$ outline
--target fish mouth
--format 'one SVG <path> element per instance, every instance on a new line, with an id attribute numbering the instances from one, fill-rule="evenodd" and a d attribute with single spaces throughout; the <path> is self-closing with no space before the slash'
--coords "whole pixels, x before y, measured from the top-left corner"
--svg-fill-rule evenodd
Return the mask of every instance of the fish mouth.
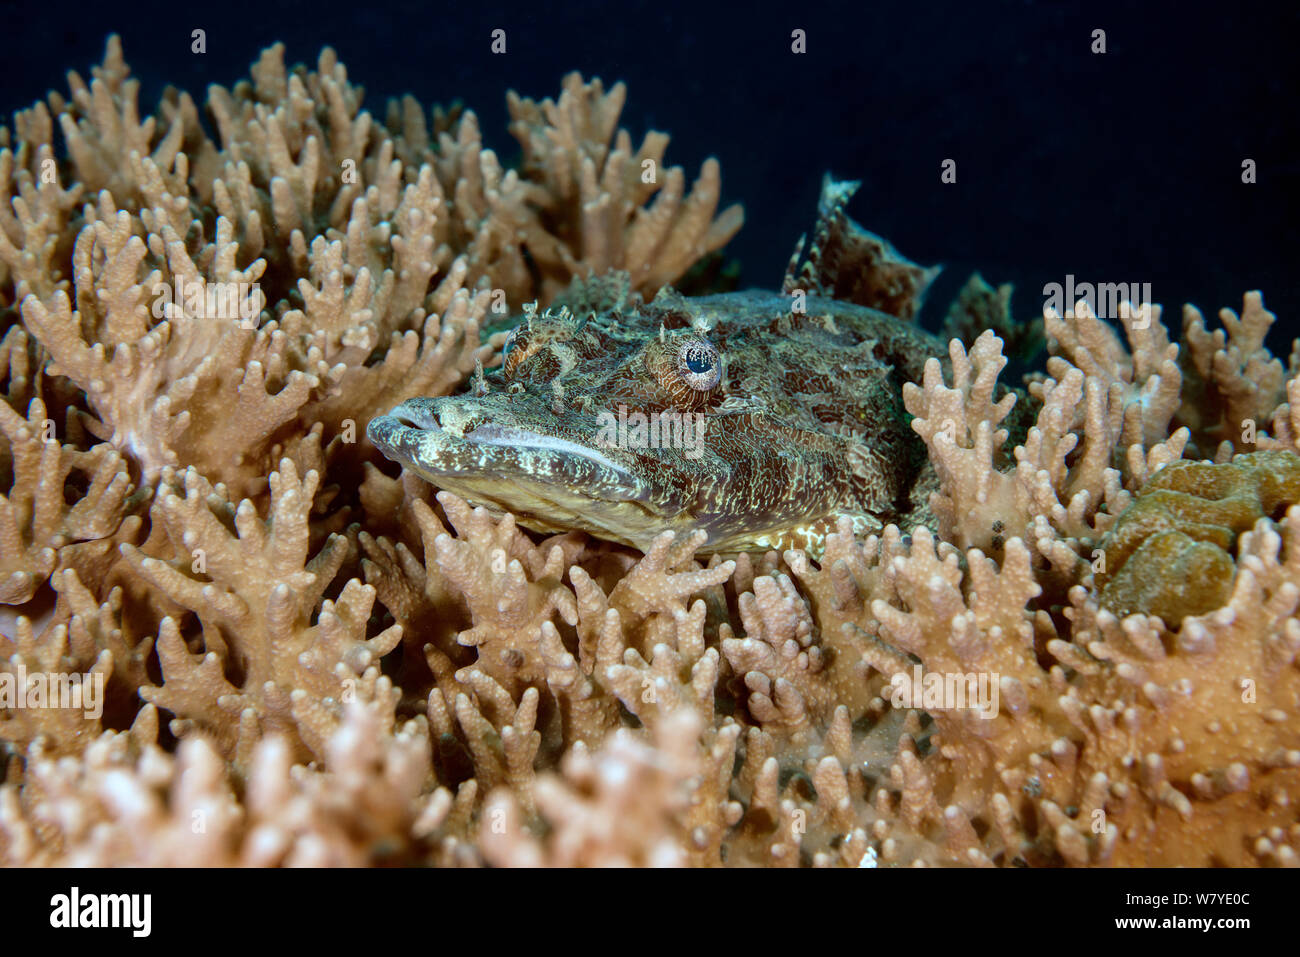
<path id="1" fill-rule="evenodd" d="M 416 398 L 401 403 L 384 416 L 371 420 L 366 434 L 377 447 L 410 468 L 444 477 L 477 473 L 496 467 L 508 472 L 545 473 L 549 471 L 574 472 L 576 478 L 633 486 L 640 483 L 628 470 L 598 450 L 583 444 L 512 425 L 496 423 L 467 412 L 453 400 Z"/>
<path id="2" fill-rule="evenodd" d="M 606 536 L 629 525 L 646 526 L 663 515 L 650 504 L 650 486 L 601 450 L 574 441 L 491 419 L 472 402 L 454 397 L 408 399 L 367 424 L 367 438 L 385 455 L 437 487 L 453 492 L 472 502 L 515 513 L 525 524 L 548 531 L 579 527 Z"/>

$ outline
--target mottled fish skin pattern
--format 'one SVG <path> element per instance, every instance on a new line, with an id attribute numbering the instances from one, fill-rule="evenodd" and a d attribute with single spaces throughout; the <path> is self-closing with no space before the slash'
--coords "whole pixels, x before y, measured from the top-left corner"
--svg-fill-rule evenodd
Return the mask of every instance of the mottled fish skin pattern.
<path id="1" fill-rule="evenodd" d="M 900 396 L 904 381 L 919 382 L 926 358 L 946 355 L 945 343 L 916 326 L 865 306 L 809 296 L 801 312 L 790 295 L 749 290 L 687 299 L 669 290 L 649 302 L 533 313 L 513 331 L 501 368 L 477 379 L 463 396 L 410 399 L 368 424 L 368 437 L 384 454 L 433 484 L 491 509 L 513 512 L 522 525 L 545 533 L 575 529 L 645 550 L 663 530 L 707 532 L 703 553 L 806 547 L 816 552 L 839 514 L 849 514 L 858 530 L 927 521 L 928 490 L 935 479 L 922 443 L 912 430 Z M 704 434 L 696 447 L 624 448 L 602 443 L 602 426 L 617 418 L 622 405 L 625 413 L 702 413 Z"/>

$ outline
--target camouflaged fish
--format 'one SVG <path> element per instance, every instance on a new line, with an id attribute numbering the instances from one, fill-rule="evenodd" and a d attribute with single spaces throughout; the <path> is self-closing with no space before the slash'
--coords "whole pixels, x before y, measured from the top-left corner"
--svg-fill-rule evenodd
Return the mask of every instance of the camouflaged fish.
<path id="1" fill-rule="evenodd" d="M 859 530 L 924 519 L 933 472 L 900 400 L 904 381 L 919 381 L 926 358 L 946 354 L 944 342 L 908 322 L 934 272 L 909 263 L 842 214 L 854 185 L 827 181 L 815 240 L 800 269 L 801 239 L 781 293 L 752 291 L 687 298 L 667 289 L 646 304 L 609 279 L 578 284 L 566 304 L 540 313 L 534 307 L 509 336 L 500 369 L 478 375 L 468 394 L 409 400 L 368 424 L 368 437 L 384 454 L 438 487 L 490 508 L 512 512 L 525 527 L 548 532 L 576 529 L 643 549 L 663 530 L 707 532 L 706 552 L 817 546 L 840 514 L 850 515 Z M 822 294 L 871 300 L 891 308 L 894 314 Z"/>

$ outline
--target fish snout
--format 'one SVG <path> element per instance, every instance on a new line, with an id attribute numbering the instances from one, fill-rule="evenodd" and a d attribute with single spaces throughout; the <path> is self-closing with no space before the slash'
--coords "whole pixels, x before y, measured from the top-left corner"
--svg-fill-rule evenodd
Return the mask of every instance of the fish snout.
<path id="1" fill-rule="evenodd" d="M 394 407 L 386 416 L 405 426 L 425 430 L 436 430 L 442 428 L 438 412 L 438 399 L 422 397 L 416 397 L 405 401 Z"/>

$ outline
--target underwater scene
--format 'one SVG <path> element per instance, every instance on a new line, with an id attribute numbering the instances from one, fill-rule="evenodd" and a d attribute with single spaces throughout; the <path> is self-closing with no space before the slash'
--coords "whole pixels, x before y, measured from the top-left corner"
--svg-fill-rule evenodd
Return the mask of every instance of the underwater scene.
<path id="1" fill-rule="evenodd" d="M 401 867 L 1270 868 L 1300 865 L 1300 196 L 1295 107 L 1300 8 L 1042 2 L 693 5 L 635 2 L 556 6 L 72 4 L 5 15 L 10 59 L 0 98 L 0 863 L 8 867 Z M 64 918 L 91 927 L 73 887 Z"/>

